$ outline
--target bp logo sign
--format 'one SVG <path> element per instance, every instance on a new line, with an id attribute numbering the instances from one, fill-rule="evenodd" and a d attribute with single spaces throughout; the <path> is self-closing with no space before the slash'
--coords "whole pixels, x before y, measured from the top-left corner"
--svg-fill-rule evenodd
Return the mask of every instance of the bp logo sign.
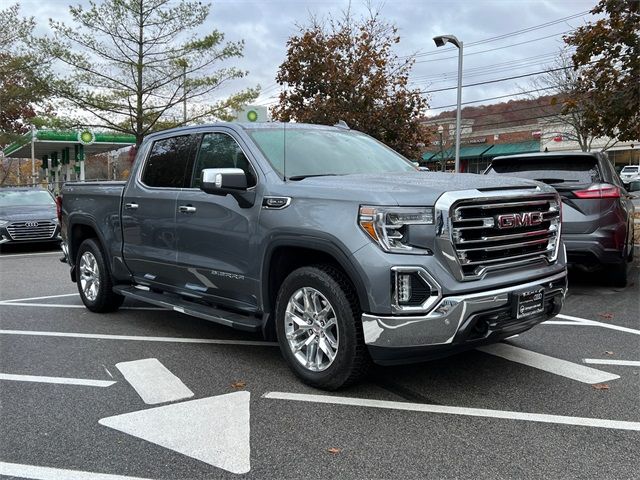
<path id="1" fill-rule="evenodd" d="M 258 119 L 258 113 L 254 110 L 249 110 L 246 115 L 247 120 L 250 122 L 256 122 Z"/>
<path id="2" fill-rule="evenodd" d="M 86 145 L 90 145 L 95 142 L 95 135 L 92 131 L 88 130 L 83 130 L 78 133 L 78 140 L 81 144 Z"/>

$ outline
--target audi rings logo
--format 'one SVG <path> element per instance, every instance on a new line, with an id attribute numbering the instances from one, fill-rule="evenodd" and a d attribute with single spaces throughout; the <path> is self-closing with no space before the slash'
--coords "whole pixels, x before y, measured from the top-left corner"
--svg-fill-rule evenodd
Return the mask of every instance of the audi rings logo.
<path id="1" fill-rule="evenodd" d="M 25 227 L 38 227 L 38 222 L 25 222 Z"/>

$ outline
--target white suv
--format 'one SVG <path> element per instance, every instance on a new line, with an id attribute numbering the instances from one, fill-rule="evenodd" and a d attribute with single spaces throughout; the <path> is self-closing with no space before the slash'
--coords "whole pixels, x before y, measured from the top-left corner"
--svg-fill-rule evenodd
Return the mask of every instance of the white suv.
<path id="1" fill-rule="evenodd" d="M 620 177 L 624 184 L 628 184 L 633 181 L 636 181 L 640 180 L 640 166 L 625 166 L 620 173 Z"/>

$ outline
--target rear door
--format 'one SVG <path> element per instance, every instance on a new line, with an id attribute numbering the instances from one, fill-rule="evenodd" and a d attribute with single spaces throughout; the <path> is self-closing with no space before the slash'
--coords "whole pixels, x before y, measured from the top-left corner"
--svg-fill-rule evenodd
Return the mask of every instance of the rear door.
<path id="1" fill-rule="evenodd" d="M 187 173 L 192 165 L 195 136 L 187 134 L 156 139 L 150 146 L 143 165 L 128 184 L 124 194 L 122 210 L 123 238 L 123 251 L 125 263 L 139 283 L 160 287 L 175 286 L 177 282 L 176 273 L 177 246 L 176 229 L 177 199 L 180 191 L 187 183 Z"/>
<path id="2" fill-rule="evenodd" d="M 177 215 L 177 263 L 180 276 L 180 289 L 215 303 L 221 303 L 244 310 L 256 310 L 260 284 L 258 277 L 261 266 L 255 254 L 256 246 L 254 239 L 261 207 L 261 196 L 258 191 L 256 203 L 251 207 L 242 208 L 232 195 L 212 195 L 200 190 L 201 171 L 205 168 L 239 168 L 245 171 L 249 188 L 262 189 L 257 180 L 257 170 L 233 131 L 221 127 L 202 133 L 189 187 L 182 190 L 178 196 Z"/>
<path id="3" fill-rule="evenodd" d="M 591 233 L 597 228 L 602 206 L 602 200 L 595 192 L 596 186 L 604 184 L 603 173 L 598 163 L 598 158 L 590 155 L 580 156 L 572 155 L 568 156 L 555 155 L 542 157 L 507 157 L 494 160 L 486 173 L 507 175 L 540 181 L 548 184 L 555 188 L 561 196 L 563 203 L 562 221 L 563 234 Z M 586 193 L 590 188 L 592 193 Z"/>

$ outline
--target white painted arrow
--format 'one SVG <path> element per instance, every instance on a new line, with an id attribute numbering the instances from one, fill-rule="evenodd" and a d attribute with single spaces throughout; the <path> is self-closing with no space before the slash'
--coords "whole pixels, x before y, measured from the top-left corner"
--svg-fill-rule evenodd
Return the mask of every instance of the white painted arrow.
<path id="1" fill-rule="evenodd" d="M 250 469 L 250 392 L 242 391 L 228 394 L 200 399 L 99 419 L 100 424 L 142 439 L 236 474 L 247 473 Z"/>

